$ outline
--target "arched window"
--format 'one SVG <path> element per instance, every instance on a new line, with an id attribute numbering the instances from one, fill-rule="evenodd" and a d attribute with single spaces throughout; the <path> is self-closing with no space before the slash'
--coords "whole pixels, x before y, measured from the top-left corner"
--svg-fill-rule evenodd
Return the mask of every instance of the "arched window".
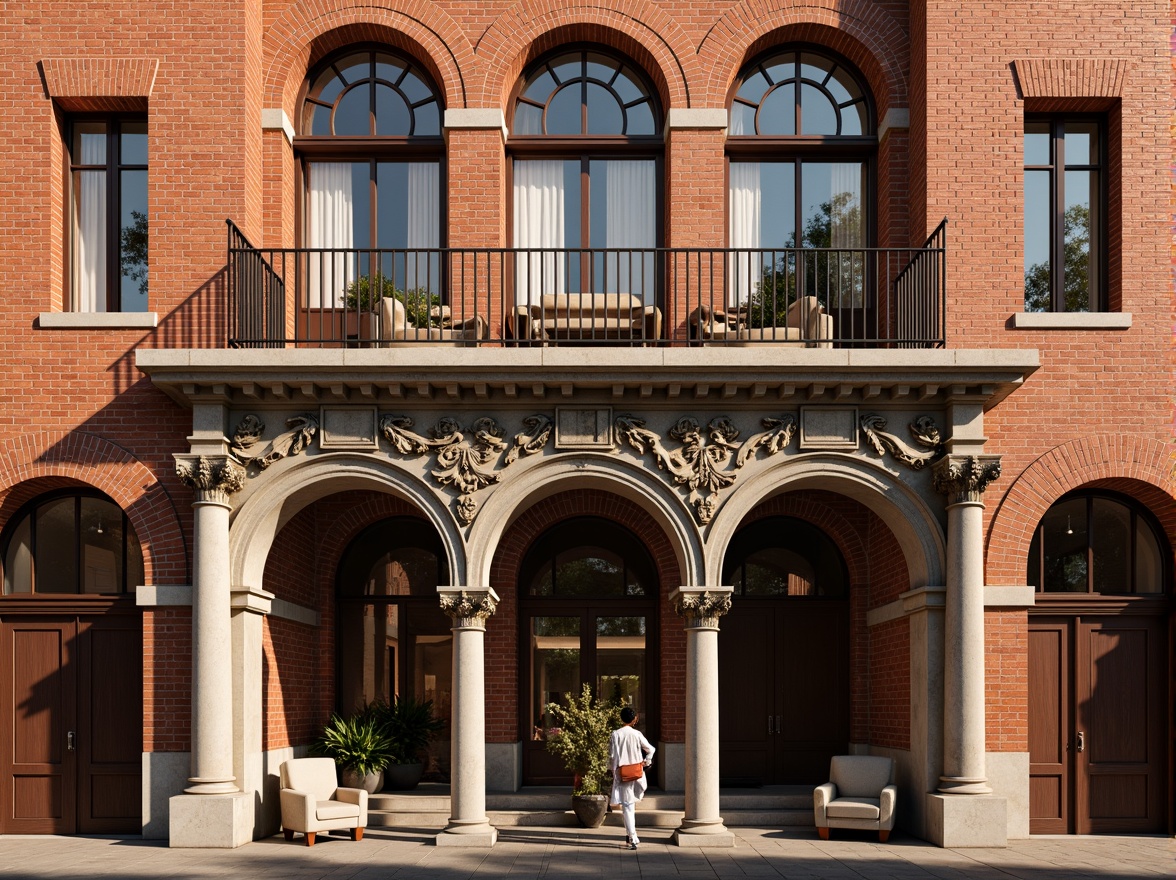
<path id="1" fill-rule="evenodd" d="M 4 595 L 55 594 L 115 594 L 133 592 L 144 579 L 143 557 L 139 541 L 124 512 L 109 498 L 96 492 L 72 492 L 47 494 L 25 506 L 11 521 L 2 542 Z"/>
<path id="2" fill-rule="evenodd" d="M 729 305 L 747 307 L 751 326 L 772 326 L 800 297 L 815 296 L 827 312 L 867 306 L 869 265 L 864 249 L 870 244 L 871 161 L 876 148 L 873 104 L 863 79 L 848 63 L 829 52 L 806 47 L 778 49 L 752 62 L 741 72 L 731 97 L 729 124 L 729 245 L 738 251 L 730 268 Z"/>
<path id="3" fill-rule="evenodd" d="M 662 111 L 650 82 L 632 62 L 601 48 L 562 49 L 527 68 L 514 93 L 509 127 L 513 182 L 513 243 L 516 248 L 550 250 L 521 259 L 516 268 L 516 302 L 535 305 L 544 294 L 589 293 L 618 293 L 638 296 L 646 307 L 657 304 L 653 252 L 659 241 L 659 193 Z"/>
<path id="4" fill-rule="evenodd" d="M 304 243 L 307 248 L 337 249 L 337 253 L 308 255 L 306 305 L 311 308 L 338 307 L 363 308 L 366 300 L 363 284 L 392 285 L 402 291 L 417 289 L 435 295 L 440 291 L 438 254 L 428 252 L 441 244 L 442 216 L 441 182 L 444 145 L 441 135 L 442 101 L 431 79 L 415 62 L 384 47 L 350 48 L 323 61 L 307 78 L 299 120 L 299 135 L 294 139 L 305 182 Z"/>
<path id="5" fill-rule="evenodd" d="M 740 529 L 732 541 L 725 560 L 723 582 L 732 585 L 736 596 L 759 597 L 777 596 L 843 598 L 847 595 L 848 580 L 841 554 L 833 542 L 823 531 L 801 520 L 789 517 L 771 517 L 760 520 Z"/>
<path id="6" fill-rule="evenodd" d="M 1164 592 L 1168 581 L 1168 562 L 1170 551 L 1158 525 L 1147 511 L 1126 497 L 1092 490 L 1082 490 L 1068 494 L 1051 506 L 1038 525 L 1031 543 L 1027 569 L 1027 583 L 1042 593 L 1156 594 Z"/>

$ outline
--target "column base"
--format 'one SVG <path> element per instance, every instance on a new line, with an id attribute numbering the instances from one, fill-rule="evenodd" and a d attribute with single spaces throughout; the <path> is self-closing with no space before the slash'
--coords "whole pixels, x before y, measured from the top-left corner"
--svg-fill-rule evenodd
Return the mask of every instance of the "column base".
<path id="1" fill-rule="evenodd" d="M 177 795 L 169 799 L 169 846 L 175 848 L 236 848 L 252 841 L 254 824 L 254 799 L 251 794 L 239 791 L 228 795 Z"/>
<path id="2" fill-rule="evenodd" d="M 735 835 L 727 829 L 720 818 L 715 820 L 684 820 L 681 826 L 674 832 L 673 839 L 674 844 L 680 847 L 703 848 L 701 847 L 729 848 L 735 846 Z"/>
<path id="3" fill-rule="evenodd" d="M 232 794 L 240 791 L 233 776 L 228 778 L 188 778 L 189 785 L 184 790 L 184 794 L 197 795 L 223 795 Z"/>
<path id="4" fill-rule="evenodd" d="M 940 793 L 949 794 L 987 795 L 992 794 L 992 789 L 988 784 L 987 777 L 957 777 L 941 776 L 939 785 L 937 789 Z"/>
<path id="5" fill-rule="evenodd" d="M 497 829 L 490 825 L 487 819 L 471 821 L 450 819 L 450 823 L 435 839 L 435 846 L 477 848 L 489 848 L 494 846 L 497 840 Z"/>
<path id="6" fill-rule="evenodd" d="M 933 843 L 944 848 L 1007 847 L 1007 803 L 1006 798 L 933 793 L 926 795 L 927 821 L 927 837 Z"/>

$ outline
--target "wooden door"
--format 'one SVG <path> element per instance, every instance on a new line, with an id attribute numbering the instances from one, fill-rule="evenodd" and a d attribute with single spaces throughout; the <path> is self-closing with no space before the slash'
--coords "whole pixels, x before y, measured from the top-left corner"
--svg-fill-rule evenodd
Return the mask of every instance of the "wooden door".
<path id="1" fill-rule="evenodd" d="M 1030 833 L 1112 833 L 1163 831 L 1167 784 L 1166 721 L 1165 708 L 1167 703 L 1166 644 L 1163 621 L 1159 617 L 1105 616 L 1031 619 L 1029 641 Z"/>
<path id="2" fill-rule="evenodd" d="M 77 752 L 71 747 L 76 741 L 70 732 L 76 730 L 76 667 L 71 661 L 76 650 L 76 621 L 17 620 L 0 625 L 0 668 L 6 669 L 0 694 L 0 719 L 11 719 L 0 735 L 0 779 L 3 783 L 3 811 L 0 815 L 0 833 L 69 834 L 76 832 Z"/>
<path id="3" fill-rule="evenodd" d="M 1085 618 L 1077 622 L 1075 685 L 1076 833 L 1105 833 L 1162 831 L 1164 827 L 1166 674 L 1162 621 L 1151 617 Z"/>
<path id="4" fill-rule="evenodd" d="M 846 601 L 815 601 L 807 598 L 739 599 L 720 623 L 720 776 L 724 785 L 797 784 L 826 781 L 831 755 L 846 753 L 849 736 L 849 675 L 848 610 Z"/>
<path id="5" fill-rule="evenodd" d="M 139 832 L 142 826 L 142 706 L 141 647 L 142 641 L 140 617 L 126 615 L 80 622 L 77 641 L 78 719 L 76 736 L 78 773 L 78 832 L 83 833 Z"/>

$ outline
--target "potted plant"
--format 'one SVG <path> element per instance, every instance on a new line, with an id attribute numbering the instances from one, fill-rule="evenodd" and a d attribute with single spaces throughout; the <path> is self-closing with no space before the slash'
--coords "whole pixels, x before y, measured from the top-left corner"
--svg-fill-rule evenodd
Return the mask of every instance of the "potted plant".
<path id="1" fill-rule="evenodd" d="M 373 714 L 380 719 L 391 743 L 389 763 L 385 769 L 384 788 L 392 790 L 411 790 L 420 782 L 424 769 L 421 754 L 435 735 L 444 728 L 444 721 L 434 716 L 432 700 L 419 701 L 409 696 L 394 696 L 391 703 L 381 701 L 373 706 Z"/>
<path id="2" fill-rule="evenodd" d="M 415 328 L 438 326 L 441 319 L 441 296 L 421 287 L 402 290 L 396 286 L 392 278 L 379 272 L 369 275 L 361 275 L 346 286 L 344 303 L 349 315 L 367 315 L 373 320 L 379 309 L 381 299 L 386 297 L 396 299 L 403 303 L 408 322 Z"/>
<path id="3" fill-rule="evenodd" d="M 392 757 L 392 741 L 385 728 L 368 706 L 354 714 L 346 717 L 333 712 L 320 737 L 313 743 L 310 750 L 312 754 L 333 758 L 339 769 L 341 787 L 362 788 L 371 793 L 379 790 L 383 782 L 382 773 Z"/>
<path id="4" fill-rule="evenodd" d="M 585 683 L 578 698 L 569 693 L 564 695 L 564 704 L 550 703 L 544 709 L 556 724 L 546 732 L 546 750 L 562 761 L 566 769 L 573 773 L 572 809 L 584 827 L 598 827 L 603 823 L 608 805 L 607 789 L 611 780 L 608 763 L 608 746 L 610 733 L 620 725 L 619 705 L 593 698 L 591 687 Z"/>

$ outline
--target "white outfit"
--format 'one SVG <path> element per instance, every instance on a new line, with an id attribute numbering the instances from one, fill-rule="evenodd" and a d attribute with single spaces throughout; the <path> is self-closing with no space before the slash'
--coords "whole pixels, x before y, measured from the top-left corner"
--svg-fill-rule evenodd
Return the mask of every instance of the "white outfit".
<path id="1" fill-rule="evenodd" d="M 648 767 L 656 750 L 646 739 L 642 733 L 631 726 L 624 726 L 612 732 L 609 742 L 609 767 L 614 779 L 610 795 L 610 803 L 621 804 L 623 818 L 627 836 L 634 844 L 638 842 L 635 823 L 635 803 L 642 798 L 648 786 L 646 773 L 640 779 L 630 782 L 621 782 L 618 777 L 618 766 L 641 762 Z"/>

